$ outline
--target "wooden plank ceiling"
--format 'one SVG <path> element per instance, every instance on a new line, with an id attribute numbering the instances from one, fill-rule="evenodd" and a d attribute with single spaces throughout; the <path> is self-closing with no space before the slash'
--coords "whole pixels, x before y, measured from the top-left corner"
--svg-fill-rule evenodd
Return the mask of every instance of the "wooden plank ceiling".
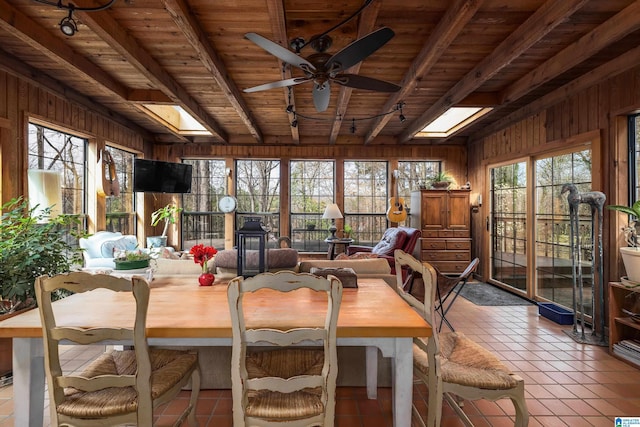
<path id="1" fill-rule="evenodd" d="M 0 0 L 0 68 L 40 83 L 54 80 L 82 95 L 84 101 L 112 111 L 119 119 L 143 130 L 155 143 L 351 145 L 464 143 L 470 137 L 509 122 L 524 105 L 551 92 L 636 48 L 640 41 L 640 1 L 626 0 L 383 0 L 117 0 L 111 8 L 97 12 L 74 11 L 73 18 L 78 21 L 78 32 L 72 38 L 61 33 L 58 24 L 69 12 L 34 0 Z M 344 21 L 364 5 L 361 13 L 329 33 L 333 42 L 328 52 L 332 54 L 380 27 L 390 27 L 396 34 L 388 43 L 347 72 L 398 84 L 402 89 L 395 93 L 381 93 L 332 85 L 328 110 L 320 113 L 313 107 L 312 82 L 246 94 L 243 89 L 304 74 L 299 68 L 288 66 L 243 36 L 252 31 L 291 50 L 290 41 L 300 36 L 306 41 Z M 446 138 L 414 138 L 414 134 L 452 105 L 491 106 L 494 110 L 475 123 Z M 156 122 L 138 108 L 142 103 L 179 104 L 196 118 L 213 136 L 184 136 Z M 76 7 L 90 7 L 104 4 L 104 0 L 77 0 Z M 307 45 L 299 54 L 305 58 L 315 52 Z M 401 103 L 405 122 L 399 121 L 399 111 L 392 112 Z M 296 114 L 285 111 L 290 104 Z"/>

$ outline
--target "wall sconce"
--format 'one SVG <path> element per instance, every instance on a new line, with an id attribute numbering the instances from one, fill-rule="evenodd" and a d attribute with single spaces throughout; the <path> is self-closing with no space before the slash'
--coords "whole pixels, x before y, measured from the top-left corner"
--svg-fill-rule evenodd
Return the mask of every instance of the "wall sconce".
<path id="1" fill-rule="evenodd" d="M 481 194 L 477 194 L 475 202 L 472 206 L 472 211 L 475 213 L 479 212 L 479 209 L 482 205 L 482 196 Z"/>

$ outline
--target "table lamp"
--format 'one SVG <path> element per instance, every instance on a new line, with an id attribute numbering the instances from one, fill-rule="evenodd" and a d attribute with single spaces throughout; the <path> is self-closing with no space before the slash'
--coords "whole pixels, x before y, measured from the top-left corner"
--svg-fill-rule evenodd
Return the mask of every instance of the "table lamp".
<path id="1" fill-rule="evenodd" d="M 330 239 L 336 239 L 336 234 L 337 228 L 335 224 L 335 220 L 339 218 L 343 218 L 343 217 L 337 204 L 333 203 L 334 204 L 328 204 L 325 209 L 322 219 L 331 219 L 331 225 L 328 230 L 331 234 Z"/>

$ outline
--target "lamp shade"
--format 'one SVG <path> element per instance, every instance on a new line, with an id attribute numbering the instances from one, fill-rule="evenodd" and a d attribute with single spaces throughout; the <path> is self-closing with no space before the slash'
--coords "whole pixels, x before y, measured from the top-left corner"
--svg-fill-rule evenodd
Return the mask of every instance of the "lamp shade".
<path id="1" fill-rule="evenodd" d="M 38 206 L 35 212 L 37 214 L 48 207 L 52 207 L 50 217 L 53 218 L 62 213 L 62 201 L 61 178 L 61 173 L 57 171 L 34 169 L 28 169 L 28 187 L 30 208 Z"/>
<path id="2" fill-rule="evenodd" d="M 333 203 L 326 206 L 324 213 L 322 217 L 324 219 L 336 219 L 343 218 L 343 217 L 337 204 Z"/>

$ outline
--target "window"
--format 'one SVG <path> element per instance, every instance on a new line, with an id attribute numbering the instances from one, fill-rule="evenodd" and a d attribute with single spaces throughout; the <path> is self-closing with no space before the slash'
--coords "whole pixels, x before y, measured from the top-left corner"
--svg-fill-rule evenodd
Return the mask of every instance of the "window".
<path id="1" fill-rule="evenodd" d="M 585 150 L 535 160 L 536 188 L 535 244 L 536 266 L 536 295 L 568 307 L 572 307 L 573 275 L 573 261 L 571 248 L 569 207 L 565 195 L 559 194 L 564 183 L 574 183 L 580 192 L 591 191 L 591 150 Z M 591 301 L 592 278 L 590 273 L 593 260 L 592 239 L 592 220 L 590 207 L 586 204 L 581 204 L 578 212 L 580 248 L 578 248 L 585 294 L 585 301 Z M 587 307 L 586 315 L 591 315 L 591 307 Z"/>
<path id="2" fill-rule="evenodd" d="M 398 191 L 398 197 L 404 198 L 405 203 L 408 208 L 411 208 L 410 200 L 412 191 L 419 190 L 421 184 L 423 184 L 430 178 L 441 172 L 441 161 L 400 161 L 398 164 L 398 169 L 399 175 L 397 183 Z"/>
<path id="3" fill-rule="evenodd" d="M 184 160 L 184 162 L 193 165 L 191 193 L 183 194 L 182 199 L 184 209 L 182 213 L 182 248 L 190 248 L 194 245 L 200 243 L 214 247 L 219 250 L 224 249 L 225 225 L 224 213 L 219 211 L 218 202 L 221 197 L 228 193 L 226 186 L 227 180 L 226 164 L 224 160 L 213 160 L 204 159 L 200 160 Z"/>
<path id="4" fill-rule="evenodd" d="M 630 171 L 630 180 L 632 192 L 629 199 L 629 205 L 632 205 L 635 201 L 640 200 L 640 114 L 629 117 L 629 145 L 630 159 L 629 163 Z"/>
<path id="5" fill-rule="evenodd" d="M 384 161 L 344 161 L 344 223 L 352 226 L 354 242 L 363 245 L 375 245 L 380 239 L 388 226 L 386 216 L 388 194 L 387 171 L 388 163 Z"/>
<path id="6" fill-rule="evenodd" d="M 327 205 L 334 202 L 335 165 L 333 161 L 290 161 L 290 195 L 291 229 L 290 234 L 293 247 L 301 251 L 326 251 L 326 245 L 324 241 L 328 235 L 327 229 L 330 225 L 330 220 L 323 220 L 322 216 Z"/>
<path id="7" fill-rule="evenodd" d="M 111 231 L 135 235 L 136 233 L 135 199 L 133 191 L 133 165 L 136 155 L 130 152 L 113 147 L 107 146 L 106 148 L 113 158 L 119 185 L 120 192 L 119 196 L 108 196 L 106 199 L 106 230 Z M 102 171 L 97 171 L 97 173 L 102 173 Z"/>
<path id="8" fill-rule="evenodd" d="M 238 207 L 236 217 L 236 228 L 242 228 L 247 218 L 260 218 L 264 226 L 270 230 L 269 237 L 274 243 L 279 236 L 280 185 L 280 162 L 276 160 L 236 160 L 236 197 L 238 201 Z"/>
<path id="9" fill-rule="evenodd" d="M 85 196 L 86 180 L 86 156 L 87 140 L 70 134 L 48 128 L 31 122 L 28 127 L 28 168 L 42 170 L 59 172 L 61 177 L 62 199 L 62 213 L 76 216 L 81 220 L 80 231 L 86 231 L 86 200 Z"/>
<path id="10" fill-rule="evenodd" d="M 526 258 L 527 250 L 526 244 L 527 170 L 525 161 L 493 168 L 490 171 L 491 186 L 490 191 L 491 201 L 490 205 L 491 225 L 491 278 L 519 290 L 526 291 L 526 283 L 527 262 Z"/>

